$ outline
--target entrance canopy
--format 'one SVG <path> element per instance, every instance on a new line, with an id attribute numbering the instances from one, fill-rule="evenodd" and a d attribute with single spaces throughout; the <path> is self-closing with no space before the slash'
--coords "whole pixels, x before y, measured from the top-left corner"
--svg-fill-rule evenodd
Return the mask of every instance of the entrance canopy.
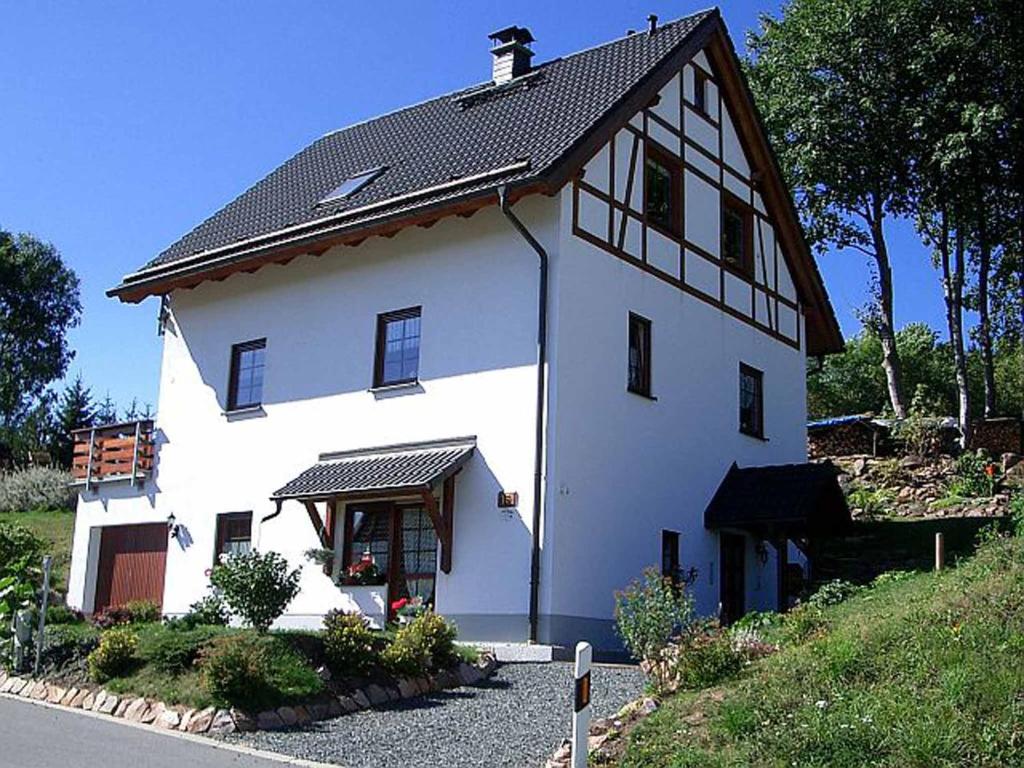
<path id="1" fill-rule="evenodd" d="M 302 502 L 323 546 L 333 551 L 335 523 L 338 502 L 393 499 L 413 497 L 421 500 L 438 537 L 441 549 L 441 571 L 449 574 L 452 564 L 455 476 L 475 452 L 476 438 L 471 436 L 458 438 L 322 454 L 317 462 L 276 491 L 271 497 L 279 508 L 286 499 Z M 326 502 L 326 513 L 323 519 L 315 507 L 318 502 Z M 351 531 L 350 515 L 345 515 L 346 545 Z M 443 499 L 440 505 L 435 492 L 439 490 Z"/>
<path id="2" fill-rule="evenodd" d="M 709 529 L 733 528 L 747 531 L 763 539 L 772 540 L 782 537 L 797 539 L 836 533 L 850 523 L 851 517 L 844 495 L 837 480 L 837 469 L 828 462 L 819 464 L 809 463 L 740 468 L 734 462 L 705 512 L 705 527 Z"/>
<path id="3" fill-rule="evenodd" d="M 321 454 L 318 462 L 275 491 L 271 498 L 276 502 L 290 499 L 314 501 L 332 500 L 341 497 L 378 497 L 392 493 L 415 493 L 430 489 L 455 474 L 472 456 L 476 443 L 475 436 L 435 441 L 396 445 L 342 452 Z"/>

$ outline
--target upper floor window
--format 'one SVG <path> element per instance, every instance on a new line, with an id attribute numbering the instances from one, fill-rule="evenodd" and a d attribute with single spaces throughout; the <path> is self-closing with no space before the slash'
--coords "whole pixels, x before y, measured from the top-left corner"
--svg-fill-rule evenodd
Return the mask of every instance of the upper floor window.
<path id="1" fill-rule="evenodd" d="M 628 339 L 628 391 L 648 397 L 651 397 L 651 322 L 647 319 L 631 312 L 629 316 Z"/>
<path id="2" fill-rule="evenodd" d="M 679 234 L 682 219 L 680 197 L 682 185 L 679 161 L 648 142 L 645 151 L 644 195 L 644 206 L 647 222 L 672 234 Z"/>
<path id="3" fill-rule="evenodd" d="M 247 512 L 221 514 L 217 516 L 216 531 L 215 563 L 219 563 L 222 556 L 248 553 L 251 547 L 251 530 L 252 512 Z"/>
<path id="4" fill-rule="evenodd" d="M 702 70 L 695 68 L 694 97 L 694 105 L 700 112 L 706 115 L 708 114 L 707 103 L 707 86 L 708 80 L 707 76 Z"/>
<path id="5" fill-rule="evenodd" d="M 421 325 L 421 307 L 416 307 L 378 315 L 374 386 L 379 387 L 415 382 L 418 378 Z"/>
<path id="6" fill-rule="evenodd" d="M 753 273 L 752 236 L 752 214 L 749 208 L 733 196 L 723 193 L 721 212 L 721 248 L 722 258 L 725 263 L 749 275 Z"/>
<path id="7" fill-rule="evenodd" d="M 232 345 L 230 376 L 227 408 L 231 410 L 259 406 L 262 401 L 262 391 L 264 374 L 266 339 L 260 339 Z"/>
<path id="8" fill-rule="evenodd" d="M 739 412 L 740 431 L 745 434 L 760 438 L 764 438 L 763 411 L 763 372 L 745 364 L 740 363 Z"/>

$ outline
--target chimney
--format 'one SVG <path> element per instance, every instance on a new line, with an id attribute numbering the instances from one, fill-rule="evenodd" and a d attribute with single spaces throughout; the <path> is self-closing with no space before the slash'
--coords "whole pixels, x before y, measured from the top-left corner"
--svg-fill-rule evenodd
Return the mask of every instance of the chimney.
<path id="1" fill-rule="evenodd" d="M 648 26 L 648 33 L 653 35 L 657 30 L 658 20 L 658 16 L 655 14 L 651 14 L 647 16 Z"/>
<path id="2" fill-rule="evenodd" d="M 488 35 L 494 43 L 494 47 L 490 50 L 493 56 L 492 80 L 497 84 L 505 83 L 530 71 L 530 63 L 533 53 L 527 46 L 535 40 L 527 28 L 515 26 L 511 26 Z"/>

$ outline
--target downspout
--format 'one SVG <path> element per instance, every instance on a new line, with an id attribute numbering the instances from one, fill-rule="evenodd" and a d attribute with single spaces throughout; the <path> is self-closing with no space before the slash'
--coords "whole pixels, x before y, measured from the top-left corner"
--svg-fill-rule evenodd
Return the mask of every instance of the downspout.
<path id="1" fill-rule="evenodd" d="M 536 644 L 538 638 L 539 606 L 541 525 L 543 501 L 541 497 L 544 460 L 544 429 L 546 394 L 548 255 L 543 247 L 510 208 L 507 187 L 503 185 L 497 189 L 501 212 L 536 253 L 539 259 L 539 280 L 537 322 L 537 372 L 534 474 L 533 495 L 529 618 L 530 628 L 529 641 Z"/>

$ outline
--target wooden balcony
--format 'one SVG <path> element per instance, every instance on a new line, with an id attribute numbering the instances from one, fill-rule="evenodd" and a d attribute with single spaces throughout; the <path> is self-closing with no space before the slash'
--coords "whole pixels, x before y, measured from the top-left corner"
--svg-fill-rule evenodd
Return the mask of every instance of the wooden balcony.
<path id="1" fill-rule="evenodd" d="M 152 420 L 143 420 L 73 430 L 74 450 L 72 472 L 74 485 L 90 486 L 98 483 L 125 482 L 135 485 L 145 480 L 152 473 L 155 453 Z"/>

